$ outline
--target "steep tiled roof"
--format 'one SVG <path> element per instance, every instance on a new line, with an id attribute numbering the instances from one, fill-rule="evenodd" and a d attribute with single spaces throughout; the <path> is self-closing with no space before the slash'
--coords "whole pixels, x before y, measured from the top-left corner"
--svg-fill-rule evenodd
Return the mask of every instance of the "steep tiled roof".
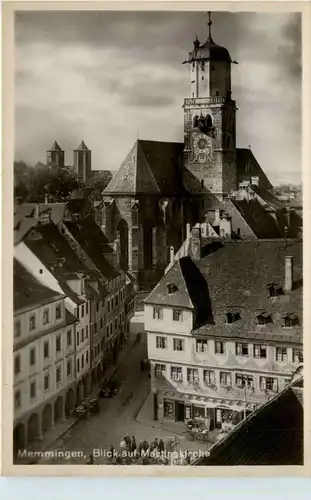
<path id="1" fill-rule="evenodd" d="M 284 341 L 298 344 L 302 343 L 302 333 L 301 329 L 302 319 L 302 242 L 298 240 L 280 240 L 230 241 L 220 246 L 197 263 L 198 267 L 204 276 L 208 285 L 210 299 L 215 324 L 203 326 L 195 330 L 193 334 L 202 334 L 207 336 L 229 338 L 250 338 L 254 339 L 279 342 Z M 283 287 L 285 275 L 285 255 L 294 256 L 293 271 L 293 290 L 289 293 L 283 294 L 271 299 L 268 288 L 268 284 L 275 283 L 276 288 Z M 297 314 L 300 324 L 289 328 L 284 328 L 284 316 L 287 312 Z M 226 312 L 230 312 L 231 308 L 239 308 L 241 319 L 231 324 L 226 323 Z M 271 313 L 273 322 L 262 325 L 257 325 L 257 316 L 264 311 Z"/>
<path id="2" fill-rule="evenodd" d="M 192 308 L 198 311 L 198 317 L 192 334 L 216 338 L 236 338 L 302 344 L 302 251 L 302 242 L 298 240 L 280 240 L 231 241 L 211 243 L 211 252 L 208 251 L 209 245 L 203 248 L 205 256 L 194 264 L 189 257 L 182 258 L 172 267 L 148 296 L 145 303 Z M 283 287 L 285 275 L 285 255 L 294 256 L 293 273 L 293 288 L 291 292 L 271 298 L 268 286 L 274 282 L 276 289 Z M 297 314 L 300 324 L 284 329 L 284 316 L 291 313 Z M 257 316 L 264 311 L 272 314 L 272 323 L 257 325 Z M 240 319 L 231 324 L 227 323 L 226 313 L 237 309 L 240 313 Z M 171 283 L 176 285 L 179 290 L 170 295 L 168 287 Z"/>
<path id="3" fill-rule="evenodd" d="M 14 259 L 14 309 L 15 313 L 22 309 L 25 309 L 46 304 L 65 297 L 65 296 L 42 285 L 36 279 L 20 262 Z"/>
<path id="4" fill-rule="evenodd" d="M 67 242 L 59 232 L 57 228 L 53 223 L 49 223 L 49 224 L 38 226 L 27 234 L 24 240 L 25 243 L 36 256 L 46 265 L 48 269 L 54 273 L 57 278 L 65 281 L 69 279 L 74 279 L 77 273 L 89 273 L 87 268 L 78 258 Z"/>
<path id="5" fill-rule="evenodd" d="M 148 296 L 145 300 L 145 303 L 157 305 L 161 305 L 192 309 L 196 310 L 195 326 L 198 326 L 207 321 L 211 321 L 211 310 L 209 306 L 209 296 L 207 284 L 199 270 L 193 262 L 190 257 L 184 257 L 177 261 Z"/>
<path id="6" fill-rule="evenodd" d="M 153 141 L 137 140 L 118 171 L 114 177 L 105 189 L 103 194 L 121 193 L 134 194 L 164 195 L 180 194 L 184 192 L 181 175 L 182 170 L 183 148 L 183 143 L 173 143 Z"/>
<path id="7" fill-rule="evenodd" d="M 260 187 L 256 186 L 252 186 L 252 190 L 269 205 L 275 209 L 275 210 L 284 208 L 285 204 L 281 201 L 269 191 L 266 189 L 261 189 Z"/>
<path id="8" fill-rule="evenodd" d="M 232 203 L 240 213 L 257 238 L 271 239 L 276 238 L 280 238 L 282 235 L 275 220 L 272 215 L 266 211 L 264 207 L 256 200 L 236 200 L 232 199 L 231 201 Z"/>
<path id="9" fill-rule="evenodd" d="M 60 147 L 56 141 L 54 141 L 51 148 L 47 151 L 63 151 Z"/>
<path id="10" fill-rule="evenodd" d="M 210 456 L 197 461 L 194 465 L 215 466 L 246 465 L 303 465 L 303 390 L 290 385 L 270 401 L 265 404 L 238 425 L 224 438 L 209 450 Z"/>
<path id="11" fill-rule="evenodd" d="M 110 263 L 105 259 L 104 254 L 113 252 L 111 248 L 108 244 L 108 240 L 92 218 L 89 216 L 77 222 L 63 222 L 69 231 L 93 262 L 97 268 L 106 279 L 111 279 L 121 274 L 116 269 L 112 267 Z"/>
<path id="12" fill-rule="evenodd" d="M 16 218 L 20 220 L 23 219 L 31 219 L 35 218 L 35 214 L 36 206 L 38 206 L 39 216 L 45 214 L 50 213 L 50 217 L 53 222 L 57 224 L 62 220 L 67 207 L 67 203 L 23 203 L 15 208 Z"/>
<path id="13" fill-rule="evenodd" d="M 255 177 L 259 176 L 259 187 L 262 189 L 270 189 L 273 187 L 265 174 L 261 168 L 255 157 L 250 149 L 242 148 L 236 148 L 237 174 L 237 183 L 241 182 L 245 180 L 250 180 L 251 177 Z"/>

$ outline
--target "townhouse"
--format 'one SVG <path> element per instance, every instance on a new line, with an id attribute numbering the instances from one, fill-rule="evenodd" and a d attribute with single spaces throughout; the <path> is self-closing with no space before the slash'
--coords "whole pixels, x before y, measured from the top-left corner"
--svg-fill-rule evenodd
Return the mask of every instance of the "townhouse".
<path id="1" fill-rule="evenodd" d="M 294 371 L 303 363 L 302 324 L 302 244 L 300 240 L 232 241 L 206 245 L 203 258 L 183 257 L 172 265 L 159 283 L 145 300 L 145 327 L 148 337 L 148 354 L 151 364 L 151 388 L 154 395 L 154 418 L 185 422 L 190 418 L 203 422 L 209 429 L 230 427 L 266 402 L 288 384 Z M 192 235 L 192 255 L 198 257 L 199 244 L 196 231 Z"/>
<path id="2" fill-rule="evenodd" d="M 45 432 L 49 431 L 56 423 L 63 420 L 70 415 L 74 406 L 76 385 L 75 356 L 75 346 L 74 342 L 76 318 L 65 307 L 65 295 L 59 291 L 51 289 L 43 285 L 14 258 L 14 337 L 13 342 L 14 426 L 13 437 L 15 454 L 37 439 L 41 439 Z"/>
<path id="3" fill-rule="evenodd" d="M 65 302 L 66 309 L 77 318 L 75 337 L 75 347 L 77 387 L 75 397 L 75 404 L 79 403 L 90 390 L 90 297 L 86 289 L 86 285 L 91 273 L 77 257 L 65 240 L 61 236 L 53 222 L 49 222 L 30 229 L 23 238 L 14 248 L 14 256 L 41 284 L 66 295 Z"/>

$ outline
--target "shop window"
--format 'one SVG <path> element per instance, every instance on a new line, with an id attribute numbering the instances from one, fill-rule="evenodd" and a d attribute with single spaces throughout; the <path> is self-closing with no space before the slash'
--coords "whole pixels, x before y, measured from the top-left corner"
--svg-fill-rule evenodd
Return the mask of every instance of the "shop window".
<path id="1" fill-rule="evenodd" d="M 205 417 L 205 408 L 200 406 L 193 406 L 193 418 L 196 419 L 196 418 L 200 419 L 204 419 Z"/>
<path id="2" fill-rule="evenodd" d="M 258 344 L 255 344 L 253 348 L 254 357 L 257 358 L 267 358 L 267 346 Z"/>
<path id="3" fill-rule="evenodd" d="M 164 418 L 174 419 L 174 401 L 164 400 L 163 404 L 163 408 Z"/>

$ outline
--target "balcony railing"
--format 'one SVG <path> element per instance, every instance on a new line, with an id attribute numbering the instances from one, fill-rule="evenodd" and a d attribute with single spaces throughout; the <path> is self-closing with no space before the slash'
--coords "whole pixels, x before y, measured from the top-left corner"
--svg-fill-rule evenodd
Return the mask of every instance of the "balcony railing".
<path id="1" fill-rule="evenodd" d="M 184 105 L 207 104 L 222 104 L 226 102 L 227 102 L 227 98 L 226 98 L 219 96 L 215 96 L 213 97 L 203 97 L 189 98 L 185 98 L 184 101 Z"/>

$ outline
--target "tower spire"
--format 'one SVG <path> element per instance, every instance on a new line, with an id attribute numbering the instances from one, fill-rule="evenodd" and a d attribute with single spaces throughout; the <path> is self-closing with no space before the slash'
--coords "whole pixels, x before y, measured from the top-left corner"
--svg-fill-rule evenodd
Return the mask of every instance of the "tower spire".
<path id="1" fill-rule="evenodd" d="M 212 40 L 211 33 L 211 28 L 212 24 L 211 17 L 211 11 L 209 11 L 207 12 L 208 16 L 208 20 L 209 20 L 207 24 L 208 24 L 209 29 L 209 33 L 208 38 L 210 42 Z"/>

